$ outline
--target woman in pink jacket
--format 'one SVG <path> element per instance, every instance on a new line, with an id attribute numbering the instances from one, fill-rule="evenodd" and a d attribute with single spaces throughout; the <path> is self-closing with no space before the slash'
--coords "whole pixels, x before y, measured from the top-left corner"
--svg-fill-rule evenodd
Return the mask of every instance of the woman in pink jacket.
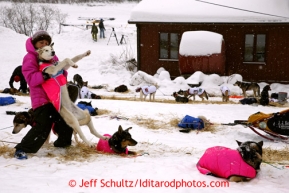
<path id="1" fill-rule="evenodd" d="M 71 145 L 71 139 L 73 132 L 72 128 L 67 125 L 66 123 L 54 107 L 50 101 L 46 93 L 42 87 L 42 83 L 51 77 L 47 73 L 42 73 L 39 69 L 38 58 L 38 54 L 35 50 L 51 44 L 51 38 L 49 34 L 45 31 L 38 31 L 31 37 L 27 39 L 26 43 L 26 47 L 27 53 L 23 60 L 22 68 L 22 72 L 29 86 L 30 90 L 30 94 L 33 111 L 34 119 L 34 123 L 32 127 L 28 133 L 24 137 L 20 143 L 15 146 L 16 150 L 14 157 L 18 159 L 27 159 L 26 153 L 36 153 L 44 143 L 48 137 L 53 126 L 54 130 L 58 135 L 58 139 L 54 143 L 54 147 L 66 147 Z M 54 56 L 53 61 L 57 63 L 58 59 L 57 56 Z M 67 78 L 67 71 L 64 71 L 64 74 Z"/>

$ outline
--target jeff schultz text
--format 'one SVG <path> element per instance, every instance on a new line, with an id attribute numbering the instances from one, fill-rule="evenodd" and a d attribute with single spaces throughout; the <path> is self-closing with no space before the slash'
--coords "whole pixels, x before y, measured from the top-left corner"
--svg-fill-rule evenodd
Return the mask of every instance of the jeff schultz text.
<path id="1" fill-rule="evenodd" d="M 177 188 L 175 189 L 182 187 L 201 188 L 208 187 L 216 188 L 221 187 L 229 187 L 229 182 L 227 181 L 212 181 L 208 182 L 204 181 L 188 180 L 175 180 L 177 179 L 165 181 L 159 180 L 146 179 L 126 180 L 125 179 L 119 180 L 114 180 L 110 179 L 110 180 L 103 179 L 97 180 L 99 179 L 94 179 L 86 180 L 82 179 L 81 183 L 77 187 L 84 188 L 92 187 L 109 188 L 121 187 L 130 188 L 136 187 L 147 188 Z M 68 184 L 72 187 L 76 187 L 76 182 L 74 179 L 74 185 Z"/>

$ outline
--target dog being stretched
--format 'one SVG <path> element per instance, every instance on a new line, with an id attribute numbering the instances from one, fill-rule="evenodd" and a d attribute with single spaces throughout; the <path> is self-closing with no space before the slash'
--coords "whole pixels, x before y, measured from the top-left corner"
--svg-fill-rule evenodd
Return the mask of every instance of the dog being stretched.
<path id="1" fill-rule="evenodd" d="M 183 96 L 188 98 L 188 99 L 192 97 L 193 95 L 193 99 L 195 102 L 195 96 L 198 95 L 202 100 L 203 102 L 205 97 L 208 101 L 208 97 L 209 99 L 207 92 L 205 91 L 206 90 L 200 87 L 193 87 L 195 88 L 190 88 L 187 90 L 179 90 L 177 93 L 181 95 L 185 95 Z"/>
<path id="2" fill-rule="evenodd" d="M 40 69 L 44 74 L 48 74 L 49 77 L 42 85 L 48 97 L 54 106 L 60 113 L 62 117 L 69 126 L 72 127 L 75 132 L 79 134 L 80 138 L 89 146 L 94 146 L 85 137 L 79 125 L 87 125 L 89 128 L 91 133 L 98 138 L 107 139 L 107 137 L 100 135 L 95 129 L 92 122 L 89 112 L 78 107 L 70 100 L 69 95 L 66 84 L 67 83 L 66 78 L 63 74 L 63 69 L 67 69 L 71 66 L 75 68 L 79 67 L 75 63 L 84 57 L 90 55 L 91 51 L 87 51 L 83 54 L 78 55 L 71 59 L 67 58 L 62 61 L 57 63 L 56 65 L 49 62 L 54 56 L 55 52 L 53 48 L 53 42 L 51 45 L 38 49 L 37 51 L 39 55 L 39 65 Z"/>
<path id="3" fill-rule="evenodd" d="M 136 92 L 140 92 L 140 97 L 141 101 L 145 101 L 147 96 L 148 94 L 149 96 L 149 100 L 150 102 L 152 97 L 152 101 L 155 101 L 155 98 L 156 88 L 157 90 L 156 86 L 152 85 L 150 86 L 143 86 L 136 89 Z"/>
<path id="4" fill-rule="evenodd" d="M 263 141 L 257 142 L 250 141 L 242 142 L 237 141 L 239 147 L 236 150 L 225 147 L 219 146 L 212 147 L 207 149 L 197 164 L 197 168 L 202 174 L 211 175 L 218 177 L 225 178 L 233 182 L 237 182 L 248 181 L 251 179 L 256 177 L 258 169 L 259 171 L 262 160 L 262 151 Z"/>
<path id="5" fill-rule="evenodd" d="M 131 151 L 129 151 L 127 147 L 128 146 L 134 146 L 138 143 L 131 137 L 131 135 L 129 132 L 130 129 L 132 129 L 132 127 L 126 128 L 128 129 L 123 130 L 122 126 L 120 125 L 117 132 L 115 132 L 112 136 L 108 134 L 103 135 L 109 137 L 109 139 L 107 140 L 99 139 L 99 141 L 96 147 L 96 150 L 99 151 L 106 153 L 111 153 L 124 154 L 128 155 L 130 154 L 135 155 L 138 153 Z"/>
<path id="6" fill-rule="evenodd" d="M 229 101 L 230 91 L 228 87 L 224 85 L 220 87 L 220 88 L 222 95 L 222 101 L 224 102 L 228 102 Z"/>
<path id="7" fill-rule="evenodd" d="M 252 90 L 255 98 L 258 96 L 259 98 L 260 96 L 260 86 L 256 83 L 253 82 L 251 83 L 244 82 L 238 81 L 233 85 L 236 86 L 241 87 L 239 88 L 243 91 L 242 92 L 245 99 L 247 97 L 246 92 L 246 91 L 251 90 Z"/>
<path id="8" fill-rule="evenodd" d="M 176 102 L 188 103 L 188 101 L 189 101 L 187 97 L 183 97 L 178 95 L 177 92 L 174 92 L 172 95 L 175 99 Z"/>

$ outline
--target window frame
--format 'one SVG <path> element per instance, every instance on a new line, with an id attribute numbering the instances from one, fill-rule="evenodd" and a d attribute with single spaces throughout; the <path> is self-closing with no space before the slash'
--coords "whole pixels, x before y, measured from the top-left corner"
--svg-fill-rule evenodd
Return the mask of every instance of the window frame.
<path id="1" fill-rule="evenodd" d="M 159 55 L 158 53 L 159 60 L 166 61 L 177 61 L 179 60 L 178 56 L 179 54 L 180 38 L 180 33 L 174 32 L 159 32 Z M 161 55 L 162 44 L 161 37 L 162 34 L 167 34 L 168 37 L 166 38 L 168 39 L 166 43 L 166 49 L 168 57 L 166 58 L 162 58 Z M 172 50 L 172 45 L 171 36 L 172 34 L 176 34 L 177 38 L 177 58 L 172 58 L 171 54 Z"/>
<path id="2" fill-rule="evenodd" d="M 266 64 L 267 54 L 267 34 L 265 33 L 246 33 L 244 36 L 244 46 L 243 59 L 243 63 L 246 64 Z M 252 61 L 245 61 L 246 51 L 246 36 L 249 35 L 253 35 L 253 49 L 252 51 L 253 57 Z M 257 38 L 258 40 L 258 35 L 263 35 L 265 36 L 264 51 L 264 61 L 258 61 L 257 54 L 258 56 L 257 47 L 258 43 Z"/>

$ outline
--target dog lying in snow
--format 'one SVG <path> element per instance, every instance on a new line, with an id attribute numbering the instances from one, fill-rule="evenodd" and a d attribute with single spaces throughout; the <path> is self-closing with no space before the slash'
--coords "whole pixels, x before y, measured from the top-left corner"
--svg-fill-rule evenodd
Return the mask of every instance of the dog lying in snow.
<path id="1" fill-rule="evenodd" d="M 207 149 L 197 164 L 197 168 L 202 174 L 211 175 L 218 177 L 226 178 L 230 181 L 236 182 L 247 181 L 255 177 L 256 177 L 257 172 L 260 168 L 260 165 L 262 161 L 262 152 L 263 140 L 257 143 L 252 141 L 242 142 L 237 141 L 239 147 L 235 150 L 226 147 L 218 146 L 212 147 Z"/>
<path id="2" fill-rule="evenodd" d="M 116 131 L 111 137 L 108 133 L 104 135 L 110 137 L 108 140 L 104 140 L 100 139 L 96 147 L 96 150 L 99 151 L 106 153 L 130 154 L 136 155 L 136 152 L 130 151 L 127 148 L 127 146 L 134 146 L 138 143 L 131 137 L 131 135 L 129 132 L 130 129 L 132 129 L 132 127 L 130 127 L 125 130 L 122 129 L 122 126 L 119 126 L 117 133 Z"/>
<path id="3" fill-rule="evenodd" d="M 173 96 L 174 97 L 176 102 L 188 103 L 188 98 L 186 97 L 179 96 L 177 92 L 175 92 L 170 96 Z"/>

